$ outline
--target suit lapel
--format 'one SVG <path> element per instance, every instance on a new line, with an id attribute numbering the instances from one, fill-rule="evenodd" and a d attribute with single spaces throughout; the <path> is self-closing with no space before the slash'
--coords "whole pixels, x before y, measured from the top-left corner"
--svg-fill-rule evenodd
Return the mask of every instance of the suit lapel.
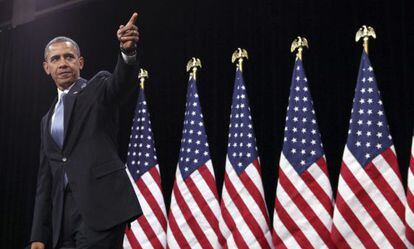
<path id="1" fill-rule="evenodd" d="M 87 83 L 86 79 L 80 78 L 70 90 L 65 98 L 65 104 L 64 102 L 65 107 L 64 114 L 64 142 L 62 148 L 63 148 L 66 143 L 69 126 L 73 110 L 74 105 L 75 105 L 78 94 L 83 90 Z"/>
<path id="2" fill-rule="evenodd" d="M 51 119 L 54 112 L 54 109 L 57 102 L 57 98 L 56 96 L 49 110 L 46 115 L 46 119 L 43 125 L 44 125 L 43 130 L 43 137 L 44 141 L 46 141 L 50 140 L 54 143 L 52 144 L 58 148 L 59 148 L 59 146 L 51 136 Z"/>

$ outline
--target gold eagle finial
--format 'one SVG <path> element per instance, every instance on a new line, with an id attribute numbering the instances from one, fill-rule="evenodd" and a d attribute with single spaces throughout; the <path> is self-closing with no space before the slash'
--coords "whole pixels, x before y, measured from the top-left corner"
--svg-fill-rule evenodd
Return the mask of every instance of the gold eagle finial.
<path id="1" fill-rule="evenodd" d="M 190 72 L 190 78 L 196 79 L 196 74 L 198 66 L 200 68 L 202 67 L 201 62 L 202 61 L 198 58 L 192 57 L 188 62 L 186 68 L 187 72 Z"/>
<path id="2" fill-rule="evenodd" d="M 363 39 L 363 44 L 364 50 L 367 54 L 368 52 L 368 43 L 369 37 L 374 37 L 372 38 L 376 39 L 376 34 L 374 28 L 370 27 L 372 26 L 363 25 L 357 32 L 355 37 L 355 41 L 358 42 L 362 37 Z"/>
<path id="3" fill-rule="evenodd" d="M 144 89 L 144 85 L 145 79 L 149 77 L 148 75 L 148 71 L 142 68 L 140 68 L 139 72 L 138 77 L 140 81 L 140 85 L 141 89 Z"/>
<path id="4" fill-rule="evenodd" d="M 248 59 L 248 54 L 246 50 L 244 49 L 238 48 L 232 55 L 232 60 L 231 58 L 232 63 L 235 63 L 237 60 L 237 67 L 241 72 L 242 70 L 242 64 L 244 59 Z"/>
<path id="5" fill-rule="evenodd" d="M 302 52 L 304 47 L 309 48 L 308 42 L 306 38 L 298 36 L 299 37 L 295 38 L 291 45 L 291 50 L 292 54 L 295 50 L 297 50 L 296 57 L 301 60 L 302 60 Z"/>

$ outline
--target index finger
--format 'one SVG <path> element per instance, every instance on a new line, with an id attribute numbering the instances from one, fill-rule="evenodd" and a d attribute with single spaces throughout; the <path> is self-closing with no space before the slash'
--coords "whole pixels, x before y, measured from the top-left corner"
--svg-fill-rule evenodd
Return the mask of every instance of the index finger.
<path id="1" fill-rule="evenodd" d="M 138 15 L 136 12 L 134 12 L 127 24 L 127 25 L 130 24 L 134 24 L 136 22 Z"/>

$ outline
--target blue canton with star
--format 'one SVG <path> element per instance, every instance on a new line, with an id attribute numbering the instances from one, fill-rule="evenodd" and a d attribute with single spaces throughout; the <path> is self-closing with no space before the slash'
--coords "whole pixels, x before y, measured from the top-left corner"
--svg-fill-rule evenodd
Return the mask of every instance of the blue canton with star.
<path id="1" fill-rule="evenodd" d="M 286 158 L 289 162 L 300 175 L 303 172 L 324 155 L 321 137 L 317 124 L 313 103 L 308 85 L 308 81 L 306 77 L 302 62 L 299 58 L 295 63 L 292 79 L 286 120 L 284 141 L 283 146 L 283 152 Z"/>
<path id="2" fill-rule="evenodd" d="M 184 180 L 196 170 L 207 162 L 210 158 L 209 147 L 205 130 L 204 125 L 199 98 L 197 91 L 196 81 L 191 78 L 189 82 L 184 123 L 182 136 L 179 160 L 179 168 Z"/>
<path id="3" fill-rule="evenodd" d="M 367 54 L 363 52 L 361 60 L 353 105 L 350 122 L 350 127 L 348 133 L 347 147 L 362 166 L 364 167 L 377 156 L 392 145 L 392 141 L 384 111 L 383 106 L 375 77 L 374 72 Z"/>
<path id="4" fill-rule="evenodd" d="M 229 130 L 228 147 L 228 157 L 235 171 L 240 175 L 245 169 L 249 165 L 258 158 L 258 154 L 256 144 L 250 111 L 249 103 L 242 73 L 238 68 L 236 73 L 231 110 Z"/>
<path id="5" fill-rule="evenodd" d="M 150 118 L 147 107 L 147 104 L 144 91 L 141 88 L 136 108 L 132 126 L 131 131 L 129 147 L 127 157 L 127 165 L 130 172 L 135 181 L 142 175 L 153 167 L 157 165 L 157 160 L 153 137 L 151 126 Z"/>

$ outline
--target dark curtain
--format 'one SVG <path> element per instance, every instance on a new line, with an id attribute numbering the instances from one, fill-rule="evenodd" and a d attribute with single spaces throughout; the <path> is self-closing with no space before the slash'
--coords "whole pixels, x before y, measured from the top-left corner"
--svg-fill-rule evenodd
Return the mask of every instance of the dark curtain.
<path id="1" fill-rule="evenodd" d="M 0 32 L 0 241 L 0 248 L 22 248 L 29 239 L 38 166 L 39 122 L 48 109 L 57 92 L 53 82 L 45 75 L 41 66 L 44 46 L 52 38 L 59 35 L 69 36 L 78 42 L 87 63 L 81 75 L 88 79 L 100 70 L 113 70 L 119 45 L 115 36 L 118 25 L 127 21 L 134 10 L 139 11 L 138 23 L 141 33 L 139 57 L 150 75 L 146 88 L 162 178 L 163 191 L 168 206 L 178 158 L 188 76 L 184 69 L 189 58 L 196 56 L 202 60 L 203 68 L 199 71 L 198 86 L 219 192 L 223 181 L 231 99 L 235 68 L 230 61 L 231 55 L 238 46 L 248 50 L 250 58 L 245 64 L 244 71 L 262 167 L 262 173 L 269 212 L 272 218 L 279 156 L 281 151 L 285 116 L 294 56 L 289 52 L 292 39 L 301 34 L 309 39 L 310 49 L 304 52 L 304 61 L 327 158 L 331 181 L 335 192 L 348 125 L 362 46 L 354 42 L 355 32 L 363 23 L 375 27 L 378 38 L 370 42 L 370 57 L 375 70 L 405 184 L 413 129 L 413 54 L 410 45 L 414 44 L 412 11 L 405 0 L 383 1 L 344 1 L 260 0 L 198 1 L 190 0 L 172 1 L 132 0 L 119 3 L 110 0 L 93 2 L 68 10 L 55 12 L 28 24 Z M 121 143 L 120 153 L 125 157 L 130 121 L 136 98 L 136 94 L 122 104 Z"/>

